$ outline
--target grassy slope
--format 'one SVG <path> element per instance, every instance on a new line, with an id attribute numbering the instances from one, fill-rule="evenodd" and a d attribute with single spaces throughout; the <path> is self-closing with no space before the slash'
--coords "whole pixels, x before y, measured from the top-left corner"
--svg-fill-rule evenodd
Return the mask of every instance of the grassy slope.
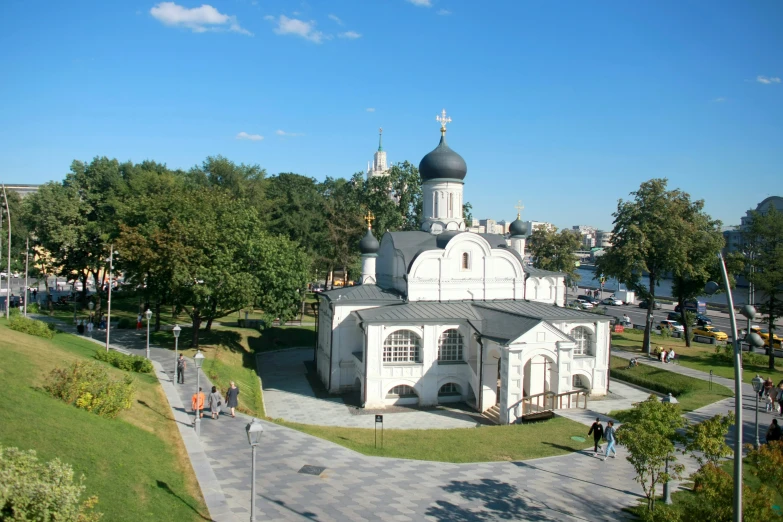
<path id="1" fill-rule="evenodd" d="M 487 426 L 476 428 L 433 430 L 388 430 L 384 432 L 383 448 L 375 448 L 375 432 L 371 429 L 345 428 L 314 426 L 278 421 L 282 425 L 325 439 L 366 455 L 399 458 L 460 463 L 521 460 L 566 454 L 587 448 L 586 443 L 571 440 L 571 436 L 586 437 L 588 427 L 567 419 L 559 417 L 548 421 L 525 425 Z M 380 447 L 380 432 L 378 432 L 378 443 Z"/>
<path id="2" fill-rule="evenodd" d="M 693 342 L 691 348 L 686 348 L 684 340 L 673 338 L 664 339 L 659 336 L 654 336 L 652 342 L 652 346 L 674 347 L 681 365 L 708 373 L 712 369 L 715 375 L 734 380 L 734 369 L 729 363 L 715 356 L 715 346 Z M 639 332 L 626 330 L 623 334 L 612 334 L 612 346 L 631 352 L 642 352 L 643 332 Z M 776 384 L 783 379 L 783 371 L 777 369 L 771 372 L 766 365 L 758 366 L 745 364 L 743 368 L 743 382 L 750 383 L 754 375 L 770 376 Z"/>
<path id="3" fill-rule="evenodd" d="M 139 375 L 136 401 L 131 410 L 122 413 L 118 419 L 108 420 L 53 399 L 41 388 L 50 369 L 64 366 L 77 359 L 90 358 L 96 349 L 96 345 L 71 335 L 59 334 L 51 342 L 9 330 L 3 320 L 0 324 L 0 352 L 3 363 L 0 367 L 0 385 L 10 399 L 5 403 L 0 439 L 2 445 L 36 450 L 42 459 L 47 460 L 57 457 L 73 466 L 78 475 L 85 474 L 88 493 L 100 497 L 97 509 L 105 514 L 104 521 L 168 520 L 175 521 L 202 520 L 207 511 L 167 402 L 156 379 L 150 375 Z M 115 377 L 123 372 L 107 366 Z"/>

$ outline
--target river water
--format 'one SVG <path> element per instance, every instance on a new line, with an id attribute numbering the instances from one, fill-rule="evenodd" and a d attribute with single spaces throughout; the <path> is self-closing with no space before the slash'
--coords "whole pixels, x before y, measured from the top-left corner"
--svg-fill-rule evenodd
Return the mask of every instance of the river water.
<path id="1" fill-rule="evenodd" d="M 581 276 L 578 286 L 592 288 L 600 288 L 600 282 L 595 276 L 593 268 L 579 267 L 576 272 Z M 656 297 L 672 297 L 672 281 L 668 279 L 662 279 L 659 283 L 655 290 Z M 735 306 L 746 304 L 748 300 L 748 289 L 740 287 L 733 289 L 732 294 Z M 709 303 L 722 304 L 726 304 L 726 295 L 722 293 L 711 296 L 702 296 L 699 299 Z M 615 292 L 621 287 L 616 279 L 608 279 L 605 283 L 604 290 L 610 292 Z M 644 280 L 645 284 L 648 281 Z M 623 290 L 626 287 L 622 286 Z"/>

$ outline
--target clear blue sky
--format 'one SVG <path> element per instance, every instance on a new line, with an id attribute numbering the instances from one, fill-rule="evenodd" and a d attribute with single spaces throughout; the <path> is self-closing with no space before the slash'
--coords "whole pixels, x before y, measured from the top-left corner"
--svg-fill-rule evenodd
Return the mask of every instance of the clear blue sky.
<path id="1" fill-rule="evenodd" d="M 104 155 L 137 162 L 148 158 L 185 170 L 219 153 L 237 162 L 259 164 L 272 174 L 289 170 L 316 178 L 347 176 L 365 168 L 377 145 L 377 127 L 384 127 L 384 147 L 392 161 L 418 161 L 439 142 L 436 114 L 444 107 L 452 118 L 448 142 L 469 164 L 464 197 L 473 204 L 475 217 L 514 218 L 516 200 L 524 200 L 524 218 L 552 222 L 559 227 L 586 224 L 610 229 L 615 205 L 648 178 L 663 177 L 705 203 L 709 213 L 731 225 L 768 195 L 783 195 L 783 1 L 752 1 L 558 2 L 446 0 L 347 0 L 298 2 L 277 0 L 75 1 L 4 0 L 0 5 L 0 153 L 4 161 L 0 177 L 6 183 L 38 183 L 62 179 L 72 160 Z"/>

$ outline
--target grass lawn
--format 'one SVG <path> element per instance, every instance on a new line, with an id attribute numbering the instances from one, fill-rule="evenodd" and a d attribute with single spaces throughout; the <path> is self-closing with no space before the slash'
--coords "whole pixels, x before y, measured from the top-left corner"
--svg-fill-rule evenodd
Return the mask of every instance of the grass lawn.
<path id="1" fill-rule="evenodd" d="M 430 430 L 385 430 L 383 448 L 375 448 L 375 431 L 370 429 L 330 427 L 306 425 L 277 420 L 279 424 L 325 439 L 365 455 L 409 459 L 460 463 L 523 460 L 565 454 L 591 447 L 589 443 L 571 440 L 572 436 L 586 437 L 588 427 L 565 418 L 557 417 L 547 421 L 525 425 L 485 426 L 477 428 Z M 377 440 L 380 447 L 380 432 Z"/>
<path id="2" fill-rule="evenodd" d="M 715 375 L 734 380 L 734 367 L 728 362 L 718 357 L 715 353 L 715 345 L 711 345 L 693 342 L 691 348 L 686 348 L 684 340 L 676 338 L 663 338 L 659 336 L 653 336 L 651 346 L 662 346 L 666 348 L 674 347 L 681 365 L 708 373 L 712 369 Z M 623 333 L 612 334 L 612 346 L 626 351 L 642 353 L 643 332 L 627 330 Z M 760 366 L 744 364 L 742 381 L 749 384 L 755 375 L 770 376 L 776 384 L 783 379 L 783 369 L 777 369 L 771 372 L 766 365 Z"/>
<path id="3" fill-rule="evenodd" d="M 709 382 L 676 373 L 663 369 L 642 364 L 629 369 L 627 360 L 613 355 L 611 359 L 611 378 L 624 381 L 664 393 L 671 391 L 678 400 L 683 411 L 688 412 L 734 395 L 731 389 L 713 383 L 712 390 L 709 390 Z M 610 415 L 622 420 L 614 415 L 619 412 L 611 412 Z"/>
<path id="4" fill-rule="evenodd" d="M 99 346 L 72 335 L 59 333 L 50 341 L 10 330 L 4 320 L 0 322 L 0 385 L 10 398 L 6 403 L 0 434 L 0 445 L 36 450 L 43 461 L 57 457 L 73 466 L 77 476 L 85 474 L 87 493 L 99 496 L 97 510 L 105 514 L 104 520 L 118 521 L 155 520 L 185 521 L 205 520 L 207 511 L 177 428 L 162 390 L 154 376 L 136 374 L 137 390 L 133 407 L 113 420 L 103 418 L 52 398 L 41 388 L 49 372 L 56 367 L 63 367 L 78 359 L 91 358 Z M 107 365 L 110 373 L 116 377 L 124 372 Z"/>

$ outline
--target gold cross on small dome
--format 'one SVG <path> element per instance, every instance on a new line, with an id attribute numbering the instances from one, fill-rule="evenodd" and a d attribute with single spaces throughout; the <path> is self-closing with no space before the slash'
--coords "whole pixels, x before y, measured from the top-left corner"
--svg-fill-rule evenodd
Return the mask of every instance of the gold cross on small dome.
<path id="1" fill-rule="evenodd" d="M 368 226 L 368 228 L 371 228 L 372 224 L 372 223 L 375 218 L 373 214 L 369 209 L 364 217 L 364 221 L 365 220 Z"/>
<path id="2" fill-rule="evenodd" d="M 518 200 L 517 205 L 513 208 L 516 208 L 518 212 L 517 219 L 520 219 L 521 215 L 521 211 L 524 210 L 524 207 L 521 200 Z"/>
<path id="3" fill-rule="evenodd" d="M 447 110 L 443 109 L 441 115 L 436 116 L 436 121 L 438 121 L 441 125 L 441 129 L 440 129 L 442 134 L 445 134 L 446 130 L 446 125 L 452 121 L 451 117 L 447 117 L 446 111 Z"/>

